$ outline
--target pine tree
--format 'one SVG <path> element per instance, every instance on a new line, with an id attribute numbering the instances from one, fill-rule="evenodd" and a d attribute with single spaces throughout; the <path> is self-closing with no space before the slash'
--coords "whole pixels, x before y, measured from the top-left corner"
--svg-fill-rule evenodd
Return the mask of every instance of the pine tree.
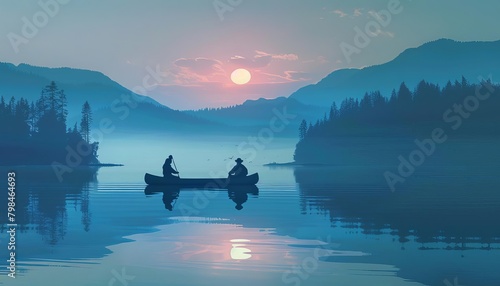
<path id="1" fill-rule="evenodd" d="M 66 117 L 67 113 L 66 106 L 66 98 L 63 91 L 59 89 L 53 80 L 51 83 L 43 88 L 41 93 L 41 97 L 36 105 L 40 116 L 38 123 L 38 130 L 44 138 L 55 137 L 62 139 L 66 132 Z"/>
<path id="2" fill-rule="evenodd" d="M 86 142 L 90 144 L 90 133 L 92 121 L 92 115 L 91 108 L 88 102 L 89 101 L 87 101 L 83 104 L 81 114 L 82 112 L 82 117 L 80 125 L 80 130 L 83 137 Z"/>
<path id="3" fill-rule="evenodd" d="M 302 121 L 299 127 L 299 139 L 302 140 L 306 137 L 307 131 L 307 124 L 306 120 L 302 120 Z"/>
<path id="4" fill-rule="evenodd" d="M 49 110 L 56 111 L 57 103 L 57 98 L 59 89 L 54 81 L 51 81 L 51 83 L 43 88 L 42 93 L 42 97 L 44 97 L 47 99 L 45 109 Z"/>
<path id="5" fill-rule="evenodd" d="M 67 109 L 67 99 L 63 89 L 58 92 L 57 104 L 58 114 L 58 116 L 59 120 L 65 122 L 67 117 L 68 112 Z"/>
<path id="6" fill-rule="evenodd" d="M 45 87 L 42 91 L 42 99 L 44 102 L 44 109 L 47 111 L 53 111 L 57 115 L 57 119 L 61 122 L 65 122 L 68 113 L 67 108 L 67 100 L 64 91 L 59 89 L 53 80 L 49 85 L 45 86 Z"/>
<path id="7" fill-rule="evenodd" d="M 337 118 L 339 114 L 339 112 L 337 106 L 335 102 L 334 101 L 330 110 L 329 120 L 333 120 Z"/>

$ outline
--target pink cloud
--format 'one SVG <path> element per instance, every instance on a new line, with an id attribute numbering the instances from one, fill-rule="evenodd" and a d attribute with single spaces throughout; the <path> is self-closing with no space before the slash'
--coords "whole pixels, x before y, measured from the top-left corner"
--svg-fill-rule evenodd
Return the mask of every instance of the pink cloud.
<path id="1" fill-rule="evenodd" d="M 219 60 L 204 58 L 182 58 L 174 61 L 174 65 L 178 67 L 187 69 L 196 74 L 201 75 L 210 75 L 222 71 L 222 64 Z"/>
<path id="2" fill-rule="evenodd" d="M 235 55 L 225 62 L 216 59 L 206 58 L 180 58 L 174 61 L 169 73 L 172 78 L 174 84 L 189 86 L 198 85 L 204 83 L 218 82 L 231 85 L 229 74 L 236 68 L 246 68 L 250 70 L 252 74 L 252 84 L 268 82 L 287 82 L 301 80 L 305 79 L 294 72 L 286 73 L 282 70 L 290 69 L 284 67 L 284 62 L 298 62 L 299 56 L 292 53 L 279 53 L 275 54 L 266 52 L 257 49 L 252 57 L 247 57 L 240 55 Z M 275 72 L 279 76 L 272 76 Z M 270 73 L 265 75 L 264 71 Z"/>
<path id="3" fill-rule="evenodd" d="M 347 13 L 346 13 L 339 9 L 332 11 L 332 13 L 336 14 L 340 17 L 342 18 L 347 16 Z"/>
<path id="4" fill-rule="evenodd" d="M 188 84 L 200 82 L 208 82 L 213 81 L 216 76 L 224 75 L 224 71 L 222 68 L 222 63 L 216 59 L 200 58 L 181 58 L 174 61 L 174 67 L 171 71 L 171 74 L 175 77 L 174 81 L 178 84 Z"/>
<path id="5" fill-rule="evenodd" d="M 229 63 L 239 66 L 249 68 L 261 68 L 269 66 L 272 60 L 272 56 L 256 56 L 253 58 L 247 58 L 240 56 L 234 56 L 230 58 Z"/>
<path id="6" fill-rule="evenodd" d="M 349 13 L 341 10 L 339 9 L 334 10 L 330 12 L 330 13 L 338 15 L 340 18 L 349 17 L 349 18 L 358 17 L 363 15 L 363 9 L 359 8 L 357 8 L 353 10 L 352 14 Z"/>
<path id="7" fill-rule="evenodd" d="M 285 75 L 288 80 L 293 81 L 303 81 L 310 80 L 309 75 L 309 73 L 297 71 L 285 71 Z"/>
<path id="8" fill-rule="evenodd" d="M 299 59 L 298 55 L 290 53 L 291 54 L 270 54 L 262 51 L 256 50 L 257 55 L 255 56 L 258 57 L 262 57 L 269 56 L 273 59 L 291 61 L 295 61 Z"/>
<path id="9" fill-rule="evenodd" d="M 298 55 L 290 53 L 288 54 L 273 54 L 257 50 L 255 51 L 256 55 L 251 58 L 247 58 L 239 55 L 231 57 L 229 61 L 231 63 L 242 67 L 251 68 L 263 68 L 269 66 L 273 60 L 282 61 L 296 61 L 299 59 Z"/>

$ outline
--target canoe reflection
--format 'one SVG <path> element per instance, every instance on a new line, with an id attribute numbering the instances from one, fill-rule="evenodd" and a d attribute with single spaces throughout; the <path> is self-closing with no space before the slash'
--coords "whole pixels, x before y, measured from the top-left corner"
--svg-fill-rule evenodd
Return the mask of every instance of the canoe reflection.
<path id="1" fill-rule="evenodd" d="M 162 201 L 168 211 L 173 211 L 176 202 L 182 189 L 183 192 L 190 191 L 200 191 L 200 189 L 185 188 L 181 188 L 176 186 L 159 186 L 149 185 L 145 188 L 144 192 L 146 196 L 150 196 L 156 194 L 162 193 Z M 238 186 L 230 187 L 226 189 L 214 190 L 209 191 L 227 191 L 228 195 L 228 198 L 232 200 L 236 204 L 235 209 L 239 210 L 243 210 L 243 205 L 248 199 L 248 194 L 250 194 L 257 198 L 259 191 L 258 186 L 252 185 L 250 186 Z"/>
<path id="2" fill-rule="evenodd" d="M 228 196 L 232 201 L 236 203 L 235 209 L 240 210 L 244 209 L 243 208 L 243 203 L 245 203 L 248 199 L 248 194 L 251 194 L 255 196 L 258 196 L 259 190 L 255 185 L 251 186 L 240 186 L 230 187 L 228 190 Z"/>

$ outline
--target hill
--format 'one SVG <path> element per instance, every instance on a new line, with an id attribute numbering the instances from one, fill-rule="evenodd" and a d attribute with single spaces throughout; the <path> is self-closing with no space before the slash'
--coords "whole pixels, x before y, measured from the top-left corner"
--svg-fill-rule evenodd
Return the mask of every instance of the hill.
<path id="1" fill-rule="evenodd" d="M 274 117 L 285 114 L 287 118 L 286 129 L 279 133 L 296 136 L 298 127 L 302 119 L 310 121 L 314 121 L 319 117 L 324 115 L 330 108 L 318 107 L 304 104 L 294 99 L 280 97 L 275 99 L 270 99 L 246 100 L 243 104 L 225 108 L 205 109 L 194 111 L 186 111 L 186 113 L 197 117 L 201 119 L 208 120 L 213 122 L 235 127 L 269 127 Z"/>
<path id="2" fill-rule="evenodd" d="M 21 64 L 17 66 L 9 63 L 0 63 L 0 95 L 7 99 L 13 96 L 17 98 L 23 97 L 30 101 L 37 99 L 40 94 L 41 89 L 52 81 L 55 81 L 60 89 L 64 90 L 67 96 L 69 117 L 78 116 L 82 105 L 86 100 L 94 109 L 110 106 L 115 99 L 119 99 L 122 94 L 132 94 L 132 92 L 103 74 L 95 71 L 67 68 L 56 68 L 38 67 L 25 64 Z M 150 98 L 134 94 L 143 101 L 158 104 L 157 102 Z"/>
<path id="3" fill-rule="evenodd" d="M 0 94 L 7 102 L 11 97 L 24 98 L 31 102 L 38 98 L 43 87 L 54 81 L 60 89 L 64 90 L 67 99 L 68 123 L 70 127 L 79 122 L 81 109 L 84 102 L 88 101 L 93 110 L 94 116 L 93 124 L 95 128 L 99 128 L 103 121 L 112 123 L 114 128 L 119 132 L 138 131 L 166 131 L 183 129 L 187 131 L 200 130 L 206 130 L 212 128 L 220 129 L 220 126 L 169 108 L 160 104 L 149 97 L 136 94 L 99 72 L 87 70 L 68 68 L 56 68 L 38 67 L 25 64 L 15 65 L 8 63 L 0 63 Z"/>
<path id="4" fill-rule="evenodd" d="M 338 103 L 347 97 L 360 98 L 367 92 L 378 90 L 385 96 L 390 96 L 392 89 L 404 82 L 409 86 L 415 86 L 423 79 L 443 86 L 449 81 L 460 80 L 462 76 L 473 82 L 479 82 L 478 77 L 486 77 L 500 73 L 500 41 L 488 42 L 460 42 L 444 39 L 427 43 L 419 47 L 407 49 L 390 62 L 360 69 L 342 69 L 333 72 L 315 84 L 306 86 L 293 93 L 289 97 L 305 104 L 323 106 L 330 106 L 334 100 Z"/>
<path id="5" fill-rule="evenodd" d="M 428 156 L 434 158 L 438 156 L 431 156 L 440 144 L 453 139 L 468 140 L 498 140 L 500 133 L 498 109 L 500 105 L 500 86 L 484 80 L 481 84 L 470 84 L 464 77 L 461 82 L 449 83 L 443 88 L 431 83 L 421 81 L 412 93 L 404 83 L 390 98 L 385 98 L 378 92 L 369 93 L 360 100 L 349 98 L 344 100 L 338 109 L 334 104 L 327 119 L 322 120 L 313 125 L 301 125 L 301 137 L 296 147 L 294 159 L 297 163 L 332 164 L 374 164 L 379 166 L 403 154 L 412 154 L 410 161 L 419 166 Z M 456 160 L 462 162 L 470 155 L 470 162 L 480 163 L 484 165 L 498 161 L 497 153 L 490 147 L 474 148 L 472 142 L 467 151 L 463 148 L 459 151 L 451 152 L 448 161 Z M 412 152 L 412 148 L 418 151 Z"/>

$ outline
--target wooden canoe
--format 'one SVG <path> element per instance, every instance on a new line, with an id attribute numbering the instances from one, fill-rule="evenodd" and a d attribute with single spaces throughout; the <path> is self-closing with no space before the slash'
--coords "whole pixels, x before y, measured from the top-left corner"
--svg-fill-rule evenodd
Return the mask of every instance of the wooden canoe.
<path id="1" fill-rule="evenodd" d="M 244 177 L 238 178 L 239 177 L 223 178 L 166 178 L 146 173 L 144 179 L 147 185 L 153 185 L 176 186 L 196 187 L 207 188 L 226 188 L 229 186 L 240 186 L 255 185 L 259 181 L 259 177 L 257 173 Z"/>

